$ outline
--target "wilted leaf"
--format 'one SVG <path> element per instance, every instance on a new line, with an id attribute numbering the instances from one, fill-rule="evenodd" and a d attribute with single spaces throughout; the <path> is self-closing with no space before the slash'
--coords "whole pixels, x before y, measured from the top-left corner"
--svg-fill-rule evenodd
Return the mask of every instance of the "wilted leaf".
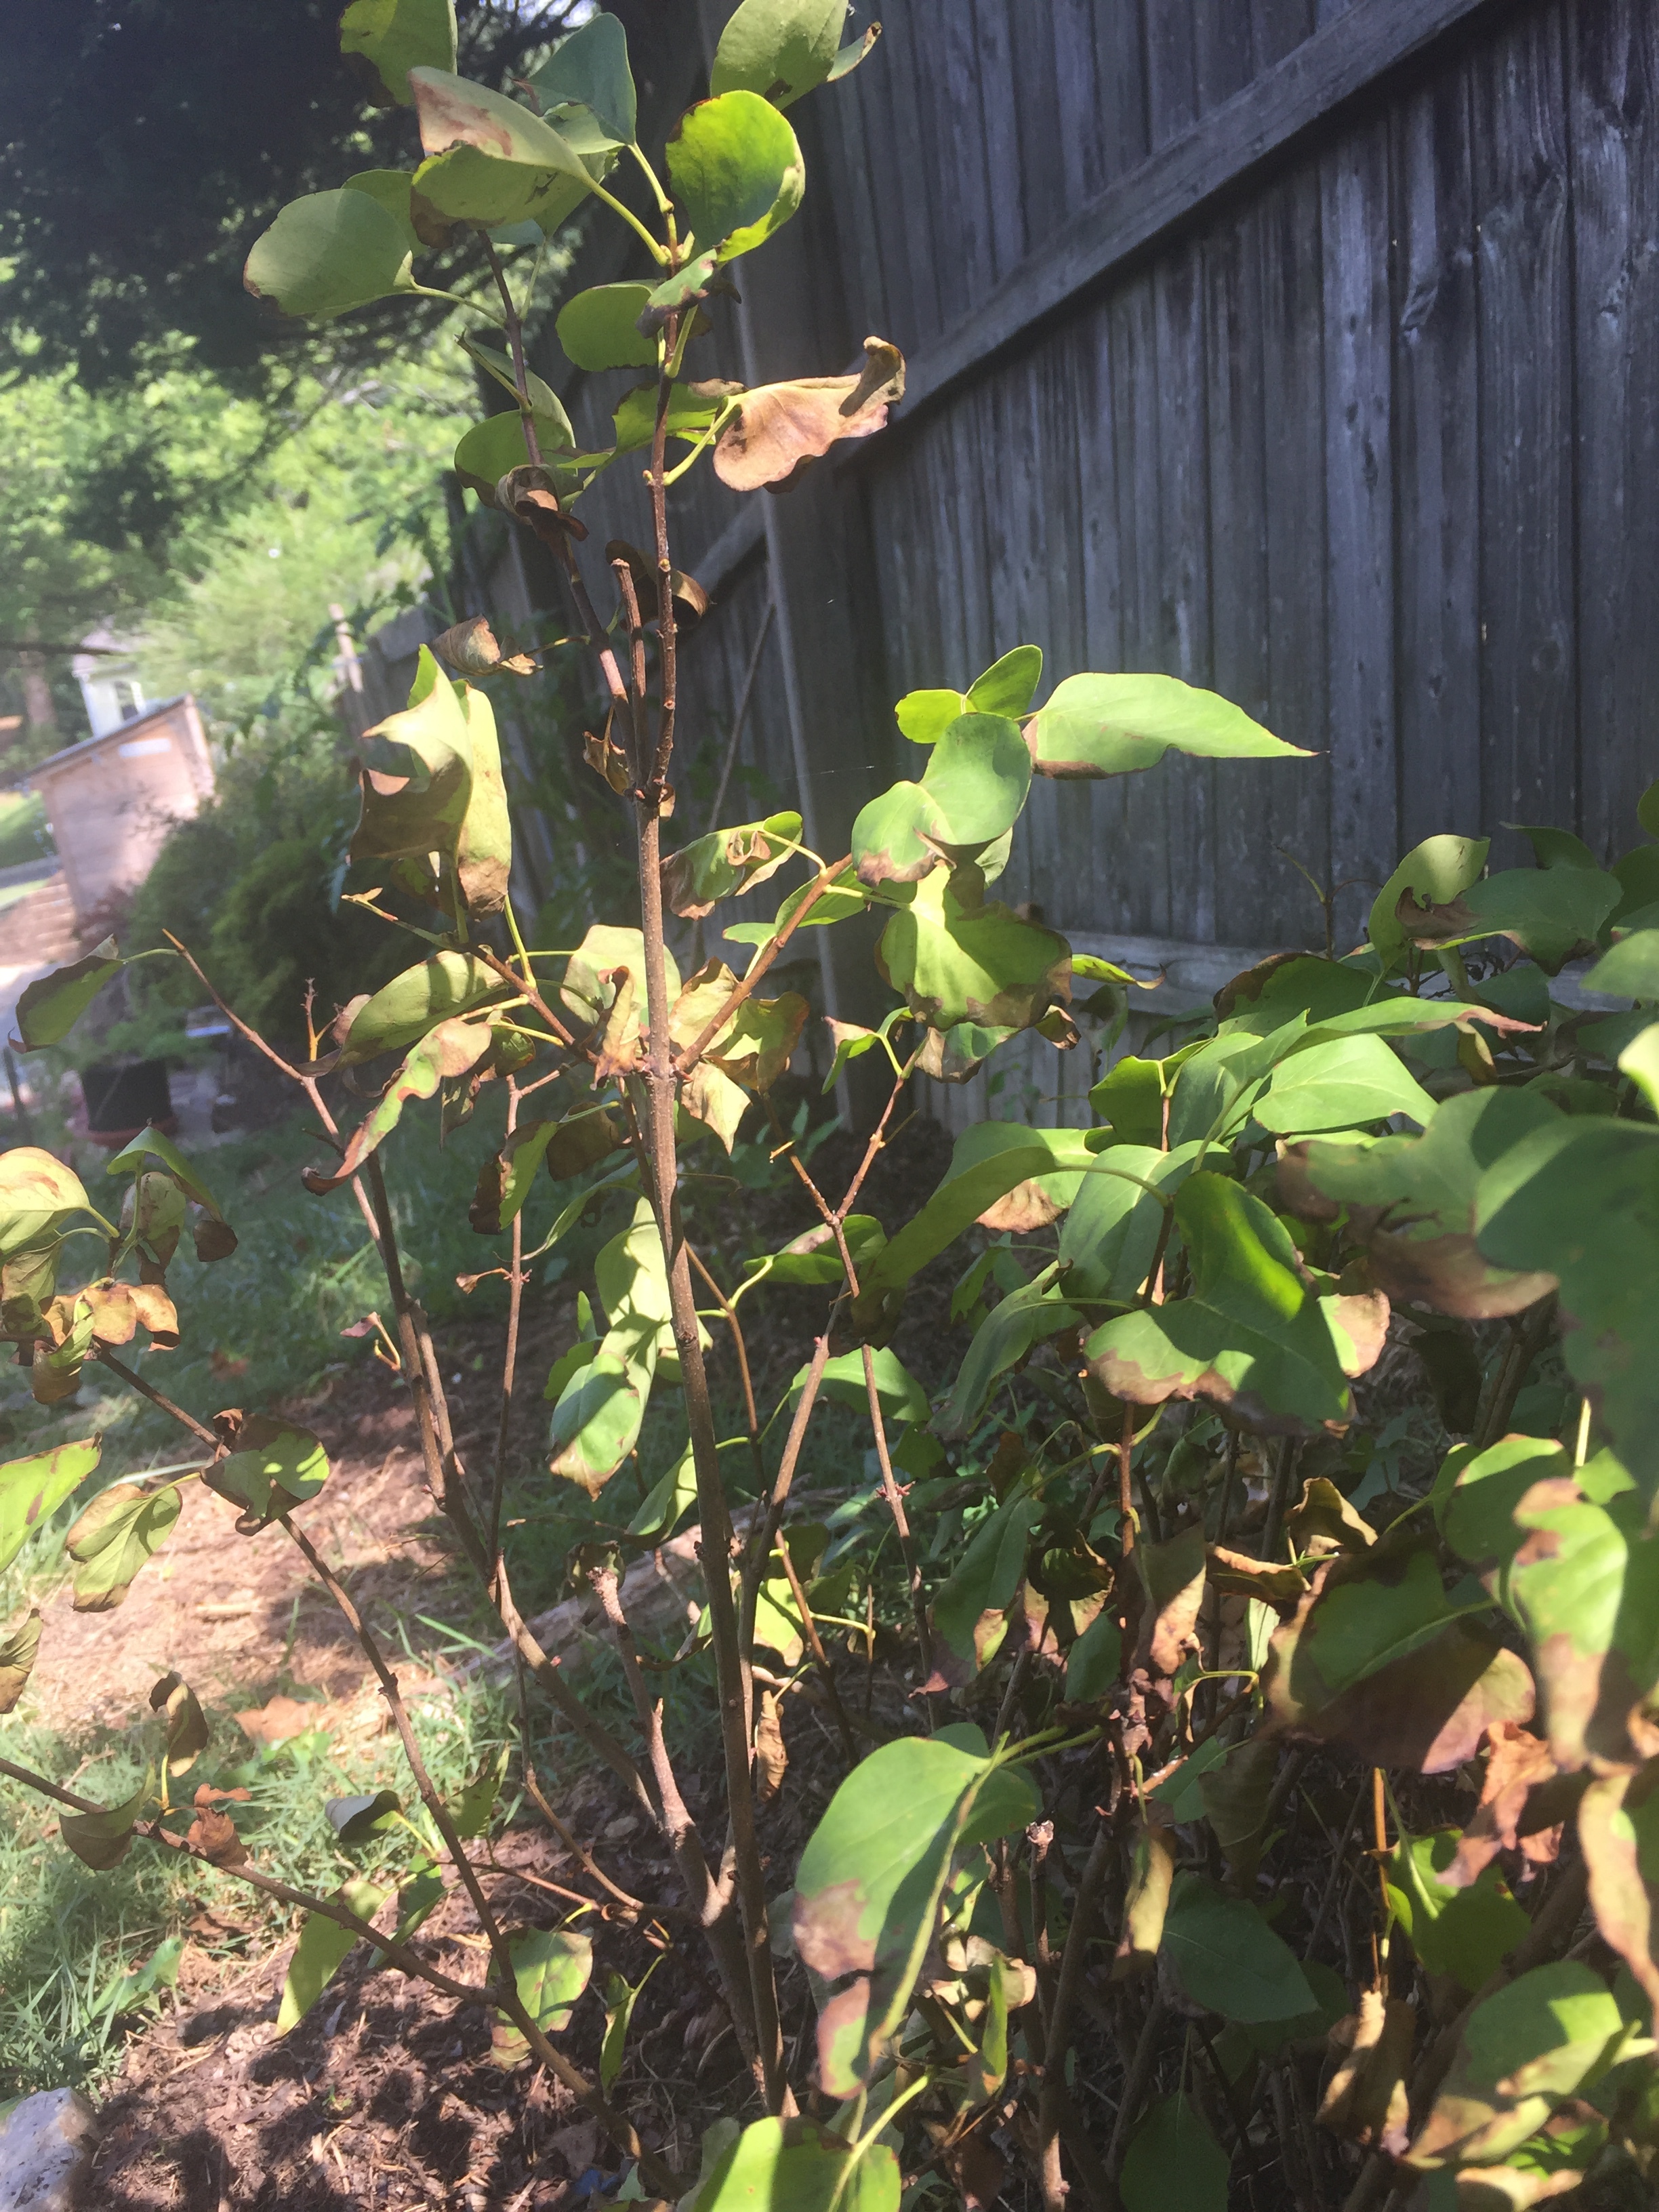
<path id="1" fill-rule="evenodd" d="M 730 1079 L 753 1091 L 765 1091 L 786 1072 L 810 1012 L 808 1002 L 798 994 L 787 991 L 774 1000 L 748 999 L 705 1048 L 705 1055 Z"/>
<path id="2" fill-rule="evenodd" d="M 43 1316 L 49 1333 L 34 1340 L 30 1372 L 30 1390 L 37 1403 L 51 1406 L 72 1399 L 79 1389 L 85 1359 L 91 1352 L 94 1331 L 94 1316 L 90 1302 L 79 1295 L 53 1299 Z M 3 1512 L 3 1498 L 0 1496 L 0 1513 Z"/>
<path id="3" fill-rule="evenodd" d="M 1152 1967 L 1161 1946 L 1178 1850 L 1175 1817 L 1169 1807 L 1153 1795 L 1142 1798 L 1120 1937 L 1111 1972 L 1115 1981 Z"/>
<path id="4" fill-rule="evenodd" d="M 169 1672 L 153 1686 L 149 1701 L 152 1711 L 166 1714 L 165 1766 L 170 1776 L 186 1771 L 209 1744 L 210 1729 L 195 1694 L 177 1672 Z"/>
<path id="5" fill-rule="evenodd" d="M 984 1753 L 937 1736 L 891 1742 L 866 1757 L 841 1784 L 805 1848 L 798 1871 L 792 1920 L 802 1961 L 830 1982 L 849 1981 L 823 2006 L 818 2024 L 819 2073 L 823 2085 L 835 2095 L 855 2094 L 902 2019 L 928 1944 L 954 1851 L 969 1844 L 987 1842 L 1025 1826 L 1037 1814 L 1038 1803 L 1030 1782 L 1017 1770 L 995 1768 Z"/>
<path id="6" fill-rule="evenodd" d="M 173 1485 L 148 1492 L 138 1483 L 121 1482 L 111 1486 L 93 1499 L 70 1529 L 66 1540 L 67 1553 L 76 1565 L 73 1609 L 78 1612 L 102 1612 L 121 1604 L 137 1573 L 164 1542 L 182 1510 L 179 1489 Z"/>
<path id="7" fill-rule="evenodd" d="M 592 1947 L 589 1937 L 567 1929 L 531 1930 L 514 1940 L 509 1947 L 519 2000 L 537 2027 L 548 2035 L 560 2034 L 568 2025 L 574 2002 L 587 1987 L 592 1967 Z M 501 2067 L 514 2066 L 529 2055 L 530 2045 L 523 2033 L 505 2014 L 497 2013 L 492 2021 L 490 2062 Z"/>
<path id="8" fill-rule="evenodd" d="M 1304 1482 L 1300 1501 L 1285 1515 L 1285 1532 L 1298 1556 L 1326 1557 L 1340 1552 L 1362 1553 L 1376 1544 L 1376 1532 L 1328 1479 L 1317 1476 Z"/>
<path id="9" fill-rule="evenodd" d="M 1147 1665 L 1156 1675 L 1173 1676 L 1189 1650 L 1197 1647 L 1196 1623 L 1205 1589 L 1206 1562 L 1202 1524 L 1194 1523 L 1164 1542 L 1138 1545 L 1134 1555 L 1146 1598 L 1141 1610 L 1139 1662 Z"/>
<path id="10" fill-rule="evenodd" d="M 453 862 L 472 793 L 473 751 L 469 718 L 454 684 L 442 674 L 427 647 L 422 646 L 410 705 L 365 731 L 357 742 L 361 775 L 361 814 L 349 848 L 354 860 L 374 860 L 408 858 L 424 862 L 434 853 Z"/>
<path id="11" fill-rule="evenodd" d="M 1450 1889 L 1468 1887 L 1502 1850 L 1516 1850 L 1534 1865 L 1552 1863 L 1559 1857 L 1562 1819 L 1567 1808 L 1555 1761 L 1547 1745 L 1529 1730 L 1510 1722 L 1492 1727 L 1479 1807 L 1463 1831 L 1455 1856 L 1439 1876 Z"/>
<path id="12" fill-rule="evenodd" d="M 1558 867 L 1507 871 L 1474 881 L 1448 902 L 1423 904 L 1407 894 L 1400 901 L 1396 919 L 1404 934 L 1413 942 L 1446 947 L 1501 934 L 1513 939 L 1548 974 L 1553 975 L 1583 945 L 1591 943 L 1622 896 L 1618 879 L 1592 868 Z"/>
<path id="13" fill-rule="evenodd" d="M 905 362 L 896 348 L 873 336 L 865 340 L 866 368 L 860 375 L 810 378 L 775 383 L 744 391 L 734 404 L 714 445 L 713 466 L 720 482 L 740 492 L 786 484 L 840 441 L 866 437 L 885 428 L 890 407 L 903 398 Z"/>
<path id="14" fill-rule="evenodd" d="M 115 938 L 106 937 L 93 952 L 28 983 L 19 996 L 15 1014 L 19 1033 L 11 1042 L 19 1048 L 27 1052 L 61 1042 L 109 979 L 126 964 L 117 954 Z"/>
<path id="15" fill-rule="evenodd" d="M 1273 737 L 1230 702 L 1168 676 L 1152 674 L 1080 674 L 1064 680 L 1025 727 L 1035 772 L 1053 778 L 1096 777 L 1136 771 L 1156 765 L 1170 748 L 1206 758 L 1308 757 L 1307 752 Z"/>
<path id="16" fill-rule="evenodd" d="M 507 995 L 511 988 L 475 956 L 447 951 L 402 972 L 371 996 L 353 1003 L 343 1018 L 337 1066 L 356 1066 L 386 1052 L 405 1050 L 441 1021 L 471 1012 L 493 1000 Z"/>
<path id="17" fill-rule="evenodd" d="M 586 159 L 569 137 L 519 102 L 435 67 L 416 67 L 409 72 L 426 159 L 416 172 L 415 191 L 443 217 L 495 228 L 532 220 L 550 232 L 577 207 L 609 163 L 596 145 Z"/>
<path id="18" fill-rule="evenodd" d="M 45 1452 L 0 1465 L 0 1571 L 9 1565 L 26 1541 L 98 1466 L 101 1452 L 101 1435 L 84 1441 L 61 1445 Z"/>
<path id="19" fill-rule="evenodd" d="M 722 32 L 709 71 L 710 89 L 714 94 L 740 89 L 757 94 L 784 108 L 828 79 L 836 59 L 847 9 L 844 0 L 742 0 Z"/>
<path id="20" fill-rule="evenodd" d="M 343 189 L 311 194 L 289 204 L 252 246 L 244 268 L 244 287 L 256 297 L 271 299 L 283 314 L 325 321 L 412 286 L 410 251 L 402 226 L 380 201 L 363 191 Z"/>
<path id="21" fill-rule="evenodd" d="M 501 510 L 499 486 L 513 480 L 515 471 L 533 470 L 521 414 L 505 410 L 470 428 L 457 442 L 452 464 L 464 487 L 475 492 L 484 505 Z M 579 480 L 573 471 L 574 441 L 568 418 L 556 400 L 551 407 L 534 407 L 532 420 L 542 464 L 539 481 L 547 489 L 568 493 Z"/>
<path id="22" fill-rule="evenodd" d="M 697 249 L 727 261 L 762 244 L 792 216 L 800 204 L 805 186 L 804 162 L 793 131 L 780 112 L 752 91 L 735 89 L 696 104 L 682 118 L 666 143 L 667 166 L 675 196 L 681 202 Z"/>
<path id="23" fill-rule="evenodd" d="M 354 1931 L 318 1913 L 305 1916 L 286 1979 L 276 2027 L 277 2036 L 285 2035 L 306 2015 L 359 1938 Z M 367 1881 L 351 1881 L 337 1892 L 334 1899 L 365 1922 L 371 1921 L 391 1892 Z"/>
<path id="24" fill-rule="evenodd" d="M 34 1146 L 16 1146 L 0 1153 L 0 1257 L 38 1247 L 58 1231 L 72 1213 L 88 1208 L 88 1196 L 77 1176 L 48 1152 Z"/>
<path id="25" fill-rule="evenodd" d="M 9 1713 L 15 1708 L 33 1668 L 38 1655 L 41 1635 L 40 1617 L 38 1610 L 31 1612 L 21 1625 L 0 1643 L 0 1714 Z"/>
<path id="26" fill-rule="evenodd" d="M 1388 2000 L 1380 1990 L 1362 1991 L 1357 2010 L 1330 2031 L 1330 2043 L 1341 2057 L 1316 2114 L 1319 2124 L 1366 2148 L 1381 2148 L 1397 2159 L 1405 2150 L 1410 2125 L 1405 2082 L 1418 2023 L 1417 2009 L 1402 2000 Z"/>

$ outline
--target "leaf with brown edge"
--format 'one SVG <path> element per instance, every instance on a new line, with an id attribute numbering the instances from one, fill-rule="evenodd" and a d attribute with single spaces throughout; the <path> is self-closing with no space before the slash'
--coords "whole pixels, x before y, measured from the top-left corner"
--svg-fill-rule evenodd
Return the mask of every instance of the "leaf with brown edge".
<path id="1" fill-rule="evenodd" d="M 1467 1824 L 1452 1862 L 1438 1876 L 1444 1887 L 1461 1889 L 1470 1886 L 1502 1850 L 1518 1850 L 1534 1866 L 1552 1863 L 1559 1857 L 1564 1822 L 1576 1792 L 1571 1782 L 1560 1776 L 1548 1745 L 1527 1728 L 1503 1721 L 1491 1729 L 1487 1761 L 1476 1812 Z"/>
<path id="2" fill-rule="evenodd" d="M 1157 1962 L 1176 1861 L 1177 1844 L 1174 1816 L 1160 1799 L 1143 1795 L 1122 1922 L 1122 1930 L 1115 1954 L 1110 1978 L 1116 1981 L 1148 1970 Z"/>
<path id="3" fill-rule="evenodd" d="M 707 1057 L 729 1078 L 750 1090 L 766 1091 L 787 1068 L 811 1011 L 807 1000 L 797 993 L 785 992 L 774 1000 L 748 999 L 705 1049 Z"/>
<path id="4" fill-rule="evenodd" d="M 1156 1676 L 1173 1677 L 1188 1652 L 1197 1648 L 1196 1622 L 1206 1585 L 1206 1553 L 1202 1525 L 1195 1523 L 1164 1542 L 1137 1545 L 1134 1554 L 1147 1601 L 1142 1606 L 1137 1663 L 1148 1667 Z"/>
<path id="5" fill-rule="evenodd" d="M 593 1081 L 596 1088 L 621 1080 L 641 1063 L 644 1048 L 641 1035 L 641 1016 L 635 1007 L 636 987 L 633 971 L 621 968 L 612 973 L 615 997 L 603 1029 L 593 1065 Z"/>
<path id="6" fill-rule="evenodd" d="M 243 1509 L 237 1525 L 241 1534 L 255 1534 L 273 1518 L 317 1494 L 327 1479 L 331 1467 L 322 1444 L 312 1432 L 276 1416 L 259 1413 L 243 1418 L 234 1412 L 217 1416 L 215 1425 L 234 1443 L 234 1449 L 204 1470 L 203 1479 L 209 1487 Z"/>
<path id="7" fill-rule="evenodd" d="M 738 1128 L 750 1103 L 749 1093 L 707 1059 L 700 1060 L 683 1085 L 679 1103 L 685 1115 L 714 1132 L 728 1154 L 732 1152 Z"/>
<path id="8" fill-rule="evenodd" d="M 1567 1771 L 1612 1763 L 1632 1767 L 1659 1753 L 1659 1723 L 1646 1710 L 1659 1684 L 1659 1538 L 1647 1531 L 1645 1506 L 1635 1490 L 1620 1491 L 1601 1503 L 1585 1496 L 1572 1477 L 1557 1474 L 1533 1483 L 1513 1509 L 1513 1522 L 1522 1540 L 1504 1577 L 1510 1604 L 1527 1634 L 1538 1680 L 1550 1750 L 1556 1765 Z"/>
<path id="9" fill-rule="evenodd" d="M 195 1762 L 210 1741 L 210 1729 L 195 1694 L 175 1670 L 158 1680 L 150 1694 L 150 1710 L 166 1714 L 165 1765 L 170 1776 L 184 1772 Z"/>
<path id="10" fill-rule="evenodd" d="M 680 851 L 664 857 L 661 866 L 665 898 L 674 913 L 687 920 L 705 917 L 722 897 L 738 896 L 775 875 L 798 848 L 802 826 L 799 812 L 784 811 L 730 829 L 712 830 Z"/>
<path id="11" fill-rule="evenodd" d="M 85 1813 L 64 1813 L 59 1820 L 62 1842 L 86 1865 L 95 1871 L 108 1871 L 122 1861 L 130 1849 L 134 1829 L 153 1795 L 153 1774 L 149 1774 L 131 1797 L 114 1806 Z"/>
<path id="12" fill-rule="evenodd" d="M 1404 2078 L 1411 2060 L 1418 2020 L 1416 2008 L 1403 2000 L 1387 2000 L 1379 1990 L 1363 1991 L 1356 2011 L 1329 2030 L 1330 2048 L 1341 2057 L 1318 2110 L 1317 2123 L 1364 2148 L 1381 2149 L 1395 2159 L 1403 2155 L 1408 2139 L 1410 2118 Z"/>
<path id="13" fill-rule="evenodd" d="M 488 1020 L 457 1018 L 441 1023 L 409 1050 L 380 1102 L 354 1132 L 335 1172 L 307 1168 L 301 1175 L 306 1188 L 315 1195 L 325 1195 L 352 1178 L 366 1158 L 397 1126 L 406 1104 L 434 1097 L 443 1081 L 468 1072 L 490 1047 L 491 1026 Z"/>
<path id="14" fill-rule="evenodd" d="M 1275 1732 L 1352 1749 L 1377 1766 L 1410 1766 L 1427 1774 L 1449 1771 L 1474 1755 L 1487 1730 L 1498 1722 L 1529 1720 L 1536 1700 L 1532 1678 L 1522 1662 L 1446 1598 L 1431 1549 L 1413 1547 L 1337 1558 L 1317 1569 L 1308 1596 L 1272 1638 L 1261 1685 Z"/>
<path id="15" fill-rule="evenodd" d="M 125 967 L 113 936 L 108 936 L 83 958 L 57 969 L 27 984 L 17 1001 L 15 1017 L 20 1034 L 11 1040 L 15 1048 L 27 1053 L 61 1042 L 109 980 Z"/>
<path id="16" fill-rule="evenodd" d="M 21 1624 L 0 1644 L 0 1715 L 15 1710 L 36 1663 L 41 1636 L 40 1615 L 38 1610 L 32 1610 Z"/>
<path id="17" fill-rule="evenodd" d="M 100 1463 L 101 1435 L 64 1445 L 0 1466 L 0 1571 L 9 1565 L 27 1538 L 44 1524 Z"/>
<path id="18" fill-rule="evenodd" d="M 1372 1279 L 1392 1297 L 1467 1319 L 1491 1318 L 1522 1311 L 1553 1286 L 1553 1276 L 1500 1267 L 1485 1256 L 1475 1242 L 1475 1195 L 1486 1169 L 1536 1130 L 1559 1123 L 1560 1111 L 1537 1092 L 1488 1086 L 1446 1099 L 1422 1137 L 1385 1136 L 1370 1142 L 1314 1138 L 1284 1148 L 1279 1164 L 1280 1196 L 1291 1211 L 1306 1219 L 1334 1219 L 1346 1207 L 1351 1233 L 1365 1246 Z"/>
<path id="19" fill-rule="evenodd" d="M 1328 1479 L 1316 1476 L 1305 1481 L 1300 1502 L 1285 1516 L 1285 1529 L 1298 1556 L 1326 1557 L 1340 1552 L 1362 1553 L 1376 1544 L 1376 1533 Z"/>
<path id="20" fill-rule="evenodd" d="M 743 392 L 714 441 L 713 461 L 716 476 L 732 490 L 751 491 L 765 486 L 784 487 L 838 441 L 870 436 L 885 428 L 889 410 L 903 397 L 905 367 L 900 349 L 878 337 L 865 339 L 865 364 L 860 374 L 782 381 Z"/>
<path id="21" fill-rule="evenodd" d="M 1277 1563 L 1214 1545 L 1208 1551 L 1210 1581 L 1223 1594 L 1253 1597 L 1277 1607 L 1295 1606 L 1306 1595 L 1310 1584 L 1301 1568 L 1291 1562 Z"/>
<path id="22" fill-rule="evenodd" d="M 536 659 L 526 653 L 505 657 L 487 617 L 476 616 L 448 628 L 432 641 L 432 653 L 467 677 L 481 677 L 497 670 L 521 675 L 535 673 Z"/>
<path id="23" fill-rule="evenodd" d="M 1618 1770 L 1591 1779 L 1578 1808 L 1577 1833 L 1589 1871 L 1589 1896 L 1601 1936 L 1626 1963 L 1659 2020 L 1659 1759 L 1634 1773 Z"/>
<path id="24" fill-rule="evenodd" d="M 73 1610 L 101 1613 L 121 1604 L 138 1572 L 160 1547 L 179 1518 L 181 1507 L 180 1492 L 175 1484 L 149 1492 L 135 1481 L 112 1485 L 94 1497 L 68 1532 L 65 1548 L 75 1566 Z"/>
<path id="25" fill-rule="evenodd" d="M 903 995 L 912 1014 L 936 1030 L 947 1030 L 964 1023 L 1005 1030 L 1027 1027 L 1071 994 L 1071 951 L 1064 938 L 1016 913 L 1003 902 L 985 900 L 986 878 L 979 866 L 965 863 L 934 870 L 915 884 L 908 904 L 892 914 L 879 942 L 875 960 L 882 976 Z"/>

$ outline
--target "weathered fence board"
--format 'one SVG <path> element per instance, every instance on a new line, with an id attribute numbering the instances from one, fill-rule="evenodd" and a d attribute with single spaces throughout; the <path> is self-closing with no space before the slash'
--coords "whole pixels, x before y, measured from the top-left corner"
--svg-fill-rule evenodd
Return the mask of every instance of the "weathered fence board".
<path id="1" fill-rule="evenodd" d="M 738 751 L 751 786 L 803 808 L 830 858 L 867 793 L 907 765 L 890 704 L 915 684 L 967 682 L 996 654 L 1028 638 L 1045 648 L 1048 684 L 1080 667 L 1152 667 L 1215 684 L 1316 759 L 1273 767 L 1169 762 L 1146 775 L 1036 790 L 1000 889 L 1069 933 L 1247 945 L 1323 941 L 1318 886 L 1343 879 L 1336 933 L 1348 940 L 1400 847 L 1443 828 L 1497 836 L 1502 858 L 1524 854 L 1504 822 L 1559 821 L 1607 854 L 1632 842 L 1633 800 L 1659 766 L 1659 8 L 1644 0 L 890 0 L 882 41 L 854 77 L 793 110 L 809 163 L 807 212 L 737 272 L 745 306 L 719 305 L 698 373 L 762 376 L 842 368 L 867 331 L 894 338 L 911 356 L 911 395 L 889 432 L 823 464 L 787 495 L 738 502 L 702 471 L 673 495 L 679 543 L 718 600 L 684 658 L 687 781 L 710 793 L 768 603 L 775 606 Z M 612 0 L 636 35 L 668 38 L 654 129 L 695 89 L 728 0 Z M 547 343 L 538 357 L 592 442 L 628 379 L 575 377 Z M 645 533 L 638 469 L 603 478 L 585 509 L 595 538 Z M 571 289 L 630 265 L 596 230 L 572 265 Z M 829 987 L 845 1012 L 860 1006 L 854 961 Z"/>

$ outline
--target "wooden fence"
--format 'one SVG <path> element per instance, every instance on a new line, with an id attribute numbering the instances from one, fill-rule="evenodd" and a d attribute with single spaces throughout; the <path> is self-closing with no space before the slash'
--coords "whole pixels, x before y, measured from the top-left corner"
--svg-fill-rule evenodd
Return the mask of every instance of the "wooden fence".
<path id="1" fill-rule="evenodd" d="M 738 754 L 826 855 L 842 850 L 858 805 L 916 758 L 892 724 L 891 702 L 915 684 L 963 684 L 1013 643 L 1041 644 L 1049 681 L 1084 669 L 1157 668 L 1219 690 L 1318 759 L 1280 765 L 1176 762 L 1133 778 L 1036 787 L 1000 890 L 1079 941 L 1211 966 L 1194 948 L 1323 942 L 1322 912 L 1297 865 L 1339 893 L 1335 928 L 1351 943 L 1375 886 L 1410 843 L 1441 829 L 1493 835 L 1495 864 L 1525 857 L 1509 823 L 1559 823 L 1610 856 L 1636 840 L 1633 805 L 1659 761 L 1659 8 L 1640 0 L 890 0 L 876 52 L 852 78 L 794 108 L 810 179 L 803 215 L 737 271 L 745 303 L 722 307 L 699 372 L 761 379 L 840 369 L 873 332 L 906 350 L 910 393 L 890 430 L 817 467 L 794 491 L 738 502 L 703 470 L 675 495 L 677 541 L 717 604 L 686 651 L 682 737 L 709 787 L 746 684 L 752 686 Z M 694 95 L 730 0 L 621 0 L 657 131 Z M 536 364 L 564 396 L 581 440 L 602 443 L 623 376 L 575 376 L 549 339 Z M 594 537 L 646 535 L 644 489 L 617 467 L 583 507 Z M 637 272 L 609 222 L 576 252 L 568 289 Z M 854 945 L 823 976 L 830 1011 L 867 1006 L 867 948 Z M 509 611 L 547 588 L 518 554 L 493 586 Z"/>

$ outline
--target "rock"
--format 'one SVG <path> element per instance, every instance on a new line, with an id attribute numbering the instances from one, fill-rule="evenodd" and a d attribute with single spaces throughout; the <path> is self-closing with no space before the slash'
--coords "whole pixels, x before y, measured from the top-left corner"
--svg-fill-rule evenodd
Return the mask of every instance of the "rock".
<path id="1" fill-rule="evenodd" d="M 61 2088 L 26 2096 L 15 2104 L 0 2124 L 0 2212 L 69 2212 L 75 2191 L 90 2163 L 98 2133 L 94 2108 L 86 2098 L 73 2089 Z"/>

